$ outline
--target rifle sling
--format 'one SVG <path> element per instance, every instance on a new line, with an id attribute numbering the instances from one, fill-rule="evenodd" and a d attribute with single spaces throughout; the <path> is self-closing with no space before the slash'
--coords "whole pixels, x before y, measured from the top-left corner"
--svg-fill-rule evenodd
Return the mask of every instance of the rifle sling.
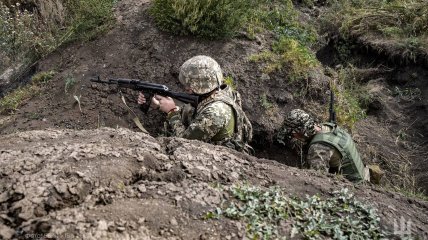
<path id="1" fill-rule="evenodd" d="M 147 134 L 149 134 L 148 132 L 143 126 L 140 121 L 138 117 L 132 109 L 128 106 L 124 97 L 120 91 L 121 95 L 121 97 L 122 101 L 126 107 L 129 112 L 134 116 L 133 120 L 137 127 L 143 132 Z"/>

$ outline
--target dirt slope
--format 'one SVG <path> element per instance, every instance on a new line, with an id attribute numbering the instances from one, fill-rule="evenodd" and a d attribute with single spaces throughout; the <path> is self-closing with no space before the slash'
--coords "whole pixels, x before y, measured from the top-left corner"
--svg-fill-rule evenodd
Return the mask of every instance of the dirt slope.
<path id="1" fill-rule="evenodd" d="M 0 116 L 1 161 L 0 200 L 2 207 L 1 234 L 21 236 L 26 233 L 49 232 L 56 234 L 68 233 L 89 238 L 144 238 L 140 232 L 145 232 L 148 238 L 164 238 L 168 235 L 184 238 L 185 234 L 197 239 L 204 233 L 222 240 L 229 234 L 242 234 L 235 223 L 224 220 L 205 222 L 198 217 L 215 204 L 217 200 L 197 200 L 218 196 L 218 192 L 208 183 L 219 181 L 227 185 L 237 181 L 234 176 L 264 185 L 272 185 L 275 181 L 292 194 L 318 193 L 327 194 L 331 190 L 351 185 L 307 171 L 301 171 L 267 160 L 258 160 L 234 153 L 217 147 L 200 148 L 188 141 L 173 139 L 156 138 L 122 129 L 87 130 L 103 127 L 123 127 L 137 130 L 132 121 L 132 116 L 125 108 L 116 89 L 91 83 L 89 76 L 138 78 L 143 80 L 165 84 L 177 92 L 182 90 L 177 80 L 179 66 L 187 59 L 197 54 L 205 54 L 214 57 L 223 68 L 225 75 L 233 77 L 243 98 L 244 109 L 249 115 L 255 130 L 255 140 L 252 144 L 257 148 L 259 156 L 296 166 L 300 165 L 296 157 L 273 143 L 272 137 L 282 121 L 284 113 L 297 106 L 314 110 L 326 108 L 326 78 L 320 73 L 308 80 L 311 91 L 307 96 L 296 95 L 302 85 L 292 85 L 285 81 L 286 72 L 264 75 L 255 63 L 248 62 L 248 56 L 270 47 L 271 37 L 262 35 L 255 41 L 243 37 L 225 41 L 209 41 L 186 37 L 171 36 L 158 30 L 146 12 L 150 1 L 120 0 L 116 8 L 117 25 L 105 35 L 88 43 L 65 46 L 38 63 L 33 72 L 54 70 L 58 73 L 45 87 L 42 93 L 25 104 L 13 115 Z M 421 179 L 426 179 L 427 139 L 426 119 L 428 115 L 426 71 L 420 69 L 414 81 L 405 81 L 417 67 L 396 71 L 381 79 L 374 76 L 364 79 L 372 84 L 372 90 L 385 89 L 377 92 L 378 104 L 373 105 L 368 118 L 357 124 L 354 136 L 366 162 L 385 164 L 392 158 L 411 160 Z M 394 219 L 411 217 L 416 226 L 413 230 L 422 234 L 427 231 L 426 204 L 397 194 L 362 187 L 356 190 L 358 195 L 379 208 L 387 226 L 392 227 Z M 164 116 L 156 112 L 143 115 L 136 107 L 136 93 L 124 90 L 124 94 L 129 104 L 139 115 L 152 136 L 158 136 Z M 423 90 L 421 100 L 405 101 L 392 94 L 393 87 L 418 87 Z M 259 99 L 263 95 L 278 107 L 274 111 L 263 108 Z M 403 128 L 409 136 L 405 141 L 397 141 L 397 135 Z M 66 80 L 73 77 L 77 82 L 66 92 Z M 393 184 L 401 180 L 391 174 L 384 179 Z M 48 129 L 63 129 L 21 133 L 7 136 L 3 135 L 30 130 Z M 179 162 L 190 161 L 193 172 Z M 207 169 L 219 169 L 215 179 Z M 80 97 L 82 112 L 73 97 Z M 154 156 L 144 161 L 146 151 Z M 113 144 L 121 147 L 113 152 Z M 214 161 L 215 168 L 209 164 Z M 391 167 L 399 169 L 401 165 Z M 85 131 L 68 131 L 64 129 Z"/>
<path id="2" fill-rule="evenodd" d="M 274 161 L 254 158 L 220 146 L 214 146 L 196 141 L 173 138 L 158 138 L 124 129 L 101 128 L 96 130 L 51 130 L 23 132 L 0 137 L 0 176 L 0 236 L 5 239 L 27 239 L 35 236 L 58 239 L 239 239 L 245 236 L 244 223 L 223 218 L 219 220 L 204 220 L 203 216 L 209 211 L 215 209 L 222 201 L 231 198 L 217 184 L 225 187 L 244 182 L 265 187 L 279 185 L 291 196 L 300 196 L 316 194 L 327 197 L 332 191 L 347 187 L 356 193 L 359 199 L 379 209 L 382 225 L 392 232 L 394 221 L 403 217 L 412 221 L 412 235 L 428 238 L 428 203 L 366 186 L 353 188 L 352 184 L 334 177 L 285 166 Z"/>

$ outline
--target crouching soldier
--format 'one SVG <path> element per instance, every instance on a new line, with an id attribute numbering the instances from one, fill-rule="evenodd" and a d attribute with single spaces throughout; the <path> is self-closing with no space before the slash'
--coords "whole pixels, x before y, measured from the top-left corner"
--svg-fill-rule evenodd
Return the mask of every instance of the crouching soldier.
<path id="1" fill-rule="evenodd" d="M 161 111 L 167 113 L 168 135 L 173 136 L 204 141 L 209 143 L 227 146 L 236 150 L 252 153 L 252 148 L 247 144 L 252 138 L 252 125 L 243 111 L 241 105 L 241 99 L 239 93 L 233 90 L 223 83 L 223 76 L 222 71 L 218 63 L 210 57 L 206 56 L 196 56 L 186 61 L 181 67 L 179 74 L 179 81 L 184 87 L 187 93 L 198 95 L 200 100 L 196 109 L 186 105 L 182 108 L 176 105 L 172 98 L 155 95 L 152 101 L 152 107 L 157 108 Z M 138 98 L 138 104 L 144 104 L 146 101 L 142 92 Z"/>
<path id="2" fill-rule="evenodd" d="M 340 173 L 349 180 L 355 183 L 370 180 L 369 168 L 364 165 L 354 142 L 349 134 L 345 130 L 333 123 L 318 123 L 307 113 L 300 109 L 294 109 L 287 115 L 281 128 L 278 134 L 278 140 L 284 143 L 286 142 L 291 143 L 299 140 L 303 145 L 303 151 L 308 167 L 314 169 L 332 173 Z"/>

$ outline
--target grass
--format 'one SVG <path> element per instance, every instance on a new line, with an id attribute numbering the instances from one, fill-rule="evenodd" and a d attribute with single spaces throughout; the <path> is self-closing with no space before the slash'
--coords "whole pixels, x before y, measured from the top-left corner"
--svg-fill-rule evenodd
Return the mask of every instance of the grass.
<path id="1" fill-rule="evenodd" d="M 231 219 L 244 221 L 246 225 L 246 233 L 248 238 L 253 239 L 273 239 L 293 237 L 297 237 L 305 239 L 349 239 L 379 239 L 386 236 L 385 232 L 381 230 L 380 219 L 375 208 L 362 203 L 355 199 L 354 195 L 346 188 L 339 191 L 333 192 L 331 197 L 327 198 L 322 198 L 316 195 L 303 199 L 287 197 L 281 189 L 277 187 L 272 187 L 268 189 L 264 189 L 253 186 L 244 185 L 231 187 L 230 192 L 234 199 L 226 203 L 227 207 L 223 208 L 217 208 L 215 211 L 207 213 L 206 219 L 224 216 Z"/>
<path id="2" fill-rule="evenodd" d="M 248 23 L 247 30 L 250 34 L 256 34 L 256 28 L 259 31 L 268 30 L 273 32 L 276 39 L 269 50 L 250 56 L 249 60 L 255 62 L 260 62 L 264 63 L 264 72 L 268 74 L 274 72 L 283 70 L 287 72 L 288 79 L 292 81 L 300 79 L 304 79 L 308 77 L 308 70 L 319 65 L 314 53 L 309 49 L 316 42 L 317 36 L 314 29 L 300 22 L 298 12 L 295 10 L 292 2 L 288 0 L 284 1 L 264 1 L 260 8 L 254 12 L 250 22 Z"/>
<path id="3" fill-rule="evenodd" d="M 334 105 L 336 113 L 338 123 L 350 129 L 352 129 L 355 123 L 365 118 L 366 116 L 366 109 L 372 98 L 368 91 L 366 87 L 361 85 L 357 82 L 357 73 L 355 72 L 355 68 L 351 65 L 347 66 L 349 67 L 340 68 L 337 73 L 337 75 L 333 77 L 334 81 L 333 91 L 335 96 L 335 101 Z"/>
<path id="4" fill-rule="evenodd" d="M 16 89 L 2 98 L 0 101 L 0 114 L 11 114 L 15 112 L 25 101 L 38 94 L 41 88 L 47 84 L 53 77 L 56 73 L 53 71 L 48 71 L 46 72 L 41 72 L 33 76 L 30 84 Z"/>
<path id="5" fill-rule="evenodd" d="M 236 90 L 237 86 L 236 82 L 234 80 L 231 76 L 227 76 L 226 78 L 225 76 L 224 83 L 227 85 L 233 90 Z"/>
<path id="6" fill-rule="evenodd" d="M 59 46 L 72 41 L 84 41 L 89 40 L 97 36 L 111 26 L 114 20 L 112 8 L 116 0 L 67 0 L 63 2 L 66 10 L 66 17 L 64 25 L 60 25 L 50 22 L 42 22 L 37 14 L 31 13 L 18 4 L 8 7 L 0 1 L 0 49 L 4 54 L 5 62 L 9 62 L 9 66 L 17 65 L 21 63 L 25 63 L 25 65 L 20 71 L 24 72 L 39 59 L 56 50 Z M 13 74 L 19 77 L 20 73 Z M 8 66 L 2 66 L 0 67 L 7 68 Z"/>
<path id="7" fill-rule="evenodd" d="M 211 39 L 227 38 L 235 35 L 245 22 L 247 13 L 253 8 L 257 6 L 258 0 L 154 0 L 150 10 L 150 12 L 159 28 L 177 35 L 193 35 L 199 37 Z"/>
<path id="8" fill-rule="evenodd" d="M 381 52 L 415 61 L 418 56 L 426 56 L 428 53 L 428 5 L 425 1 L 409 0 L 395 0 L 387 1 L 365 0 L 354 1 L 352 0 L 342 0 L 340 1 L 332 0 L 329 9 L 321 17 L 321 26 L 322 34 L 335 34 L 336 30 L 343 38 L 347 39 L 351 38 L 358 39 L 364 43 L 371 46 Z"/>

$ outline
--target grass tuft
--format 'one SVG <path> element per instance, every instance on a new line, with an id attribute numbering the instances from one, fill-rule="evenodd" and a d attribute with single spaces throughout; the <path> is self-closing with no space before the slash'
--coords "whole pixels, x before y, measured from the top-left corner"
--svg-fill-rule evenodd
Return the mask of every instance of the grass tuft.
<path id="1" fill-rule="evenodd" d="M 13 114 L 25 101 L 38 94 L 41 88 L 47 84 L 53 77 L 56 73 L 53 71 L 49 71 L 45 72 L 41 72 L 33 76 L 30 84 L 16 89 L 5 96 L 0 100 L 0 114 Z"/>

